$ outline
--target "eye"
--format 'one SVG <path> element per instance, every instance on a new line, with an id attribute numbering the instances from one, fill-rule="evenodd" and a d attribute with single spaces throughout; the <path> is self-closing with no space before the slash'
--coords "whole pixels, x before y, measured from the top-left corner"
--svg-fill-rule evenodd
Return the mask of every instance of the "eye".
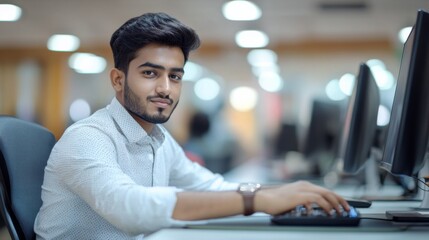
<path id="1" fill-rule="evenodd" d="M 146 77 L 152 77 L 156 76 L 156 72 L 151 70 L 146 70 L 142 71 L 142 74 Z"/>
<path id="2" fill-rule="evenodd" d="M 178 81 L 182 80 L 182 77 L 184 77 L 180 74 L 171 74 L 170 77 L 172 79 Z"/>

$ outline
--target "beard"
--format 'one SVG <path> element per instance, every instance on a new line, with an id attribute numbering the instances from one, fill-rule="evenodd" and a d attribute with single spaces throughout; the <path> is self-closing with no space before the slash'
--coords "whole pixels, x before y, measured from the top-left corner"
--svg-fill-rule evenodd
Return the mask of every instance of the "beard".
<path id="1" fill-rule="evenodd" d="M 155 124 L 161 124 L 167 122 L 177 106 L 178 101 L 174 104 L 173 100 L 168 97 L 156 96 L 148 96 L 146 100 L 150 102 L 151 98 L 161 98 L 168 99 L 171 103 L 171 105 L 175 104 L 174 105 L 172 111 L 167 115 L 163 114 L 166 109 L 162 108 L 158 108 L 157 113 L 152 115 L 148 113 L 146 108 L 141 104 L 141 100 L 139 96 L 138 96 L 129 88 L 127 79 L 126 78 L 124 89 L 124 105 L 125 109 L 141 119 L 148 122 Z"/>

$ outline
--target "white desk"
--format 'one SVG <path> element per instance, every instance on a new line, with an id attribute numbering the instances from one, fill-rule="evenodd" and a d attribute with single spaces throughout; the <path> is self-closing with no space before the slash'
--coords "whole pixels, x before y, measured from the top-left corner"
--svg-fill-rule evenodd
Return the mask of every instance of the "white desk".
<path id="1" fill-rule="evenodd" d="M 228 240 L 283 240 L 287 239 L 298 240 L 306 240 L 317 239 L 322 240 L 326 239 L 331 240 L 381 240 L 385 239 L 392 240 L 427 240 L 429 235 L 429 229 L 419 229 L 397 232 L 338 232 L 334 230 L 330 232 L 302 231 L 253 231 L 231 230 L 207 230 L 185 229 L 164 229 L 148 237 L 147 240 Z"/>
<path id="2" fill-rule="evenodd" d="M 165 240 L 169 239 L 200 240 L 225 240 L 244 239 L 248 240 L 304 239 L 355 240 L 353 239 L 366 240 L 380 240 L 384 239 L 395 240 L 412 240 L 429 239 L 429 225 L 423 226 L 409 226 L 392 224 L 392 222 L 379 220 L 365 219 L 365 217 L 383 217 L 386 210 L 404 210 L 409 208 L 418 206 L 420 202 L 408 202 L 404 201 L 400 202 L 389 201 L 385 202 L 374 202 L 370 208 L 359 209 L 363 218 L 359 227 L 307 227 L 275 226 L 270 224 L 269 216 L 264 214 L 256 214 L 250 217 L 239 216 L 210 220 L 205 224 L 195 225 L 180 229 L 174 228 L 161 230 L 147 237 L 148 240 Z"/>

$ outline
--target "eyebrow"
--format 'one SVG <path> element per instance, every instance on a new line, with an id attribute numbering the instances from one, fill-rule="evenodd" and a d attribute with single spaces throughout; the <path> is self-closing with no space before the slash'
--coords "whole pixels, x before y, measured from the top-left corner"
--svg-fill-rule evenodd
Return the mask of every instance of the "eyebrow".
<path id="1" fill-rule="evenodd" d="M 163 70 L 167 70 L 166 69 L 164 66 L 157 64 L 149 62 L 146 62 L 138 66 L 138 68 L 145 67 L 150 67 Z M 182 68 L 178 68 L 174 67 L 169 69 L 174 72 L 179 72 L 184 73 L 184 69 Z"/>

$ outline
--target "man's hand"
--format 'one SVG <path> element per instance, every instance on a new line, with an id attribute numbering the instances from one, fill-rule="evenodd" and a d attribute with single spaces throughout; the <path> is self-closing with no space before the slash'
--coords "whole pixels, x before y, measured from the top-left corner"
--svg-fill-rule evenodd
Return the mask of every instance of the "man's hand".
<path id="1" fill-rule="evenodd" d="M 297 206 L 302 205 L 311 210 L 312 205 L 316 204 L 326 211 L 328 212 L 333 209 L 339 212 L 341 207 L 348 211 L 349 207 L 348 203 L 342 197 L 327 189 L 313 184 L 306 181 L 297 181 L 297 182 L 276 187 L 263 189 L 257 192 L 255 198 L 255 211 L 264 212 L 273 215 L 279 214 L 291 210 Z"/>

